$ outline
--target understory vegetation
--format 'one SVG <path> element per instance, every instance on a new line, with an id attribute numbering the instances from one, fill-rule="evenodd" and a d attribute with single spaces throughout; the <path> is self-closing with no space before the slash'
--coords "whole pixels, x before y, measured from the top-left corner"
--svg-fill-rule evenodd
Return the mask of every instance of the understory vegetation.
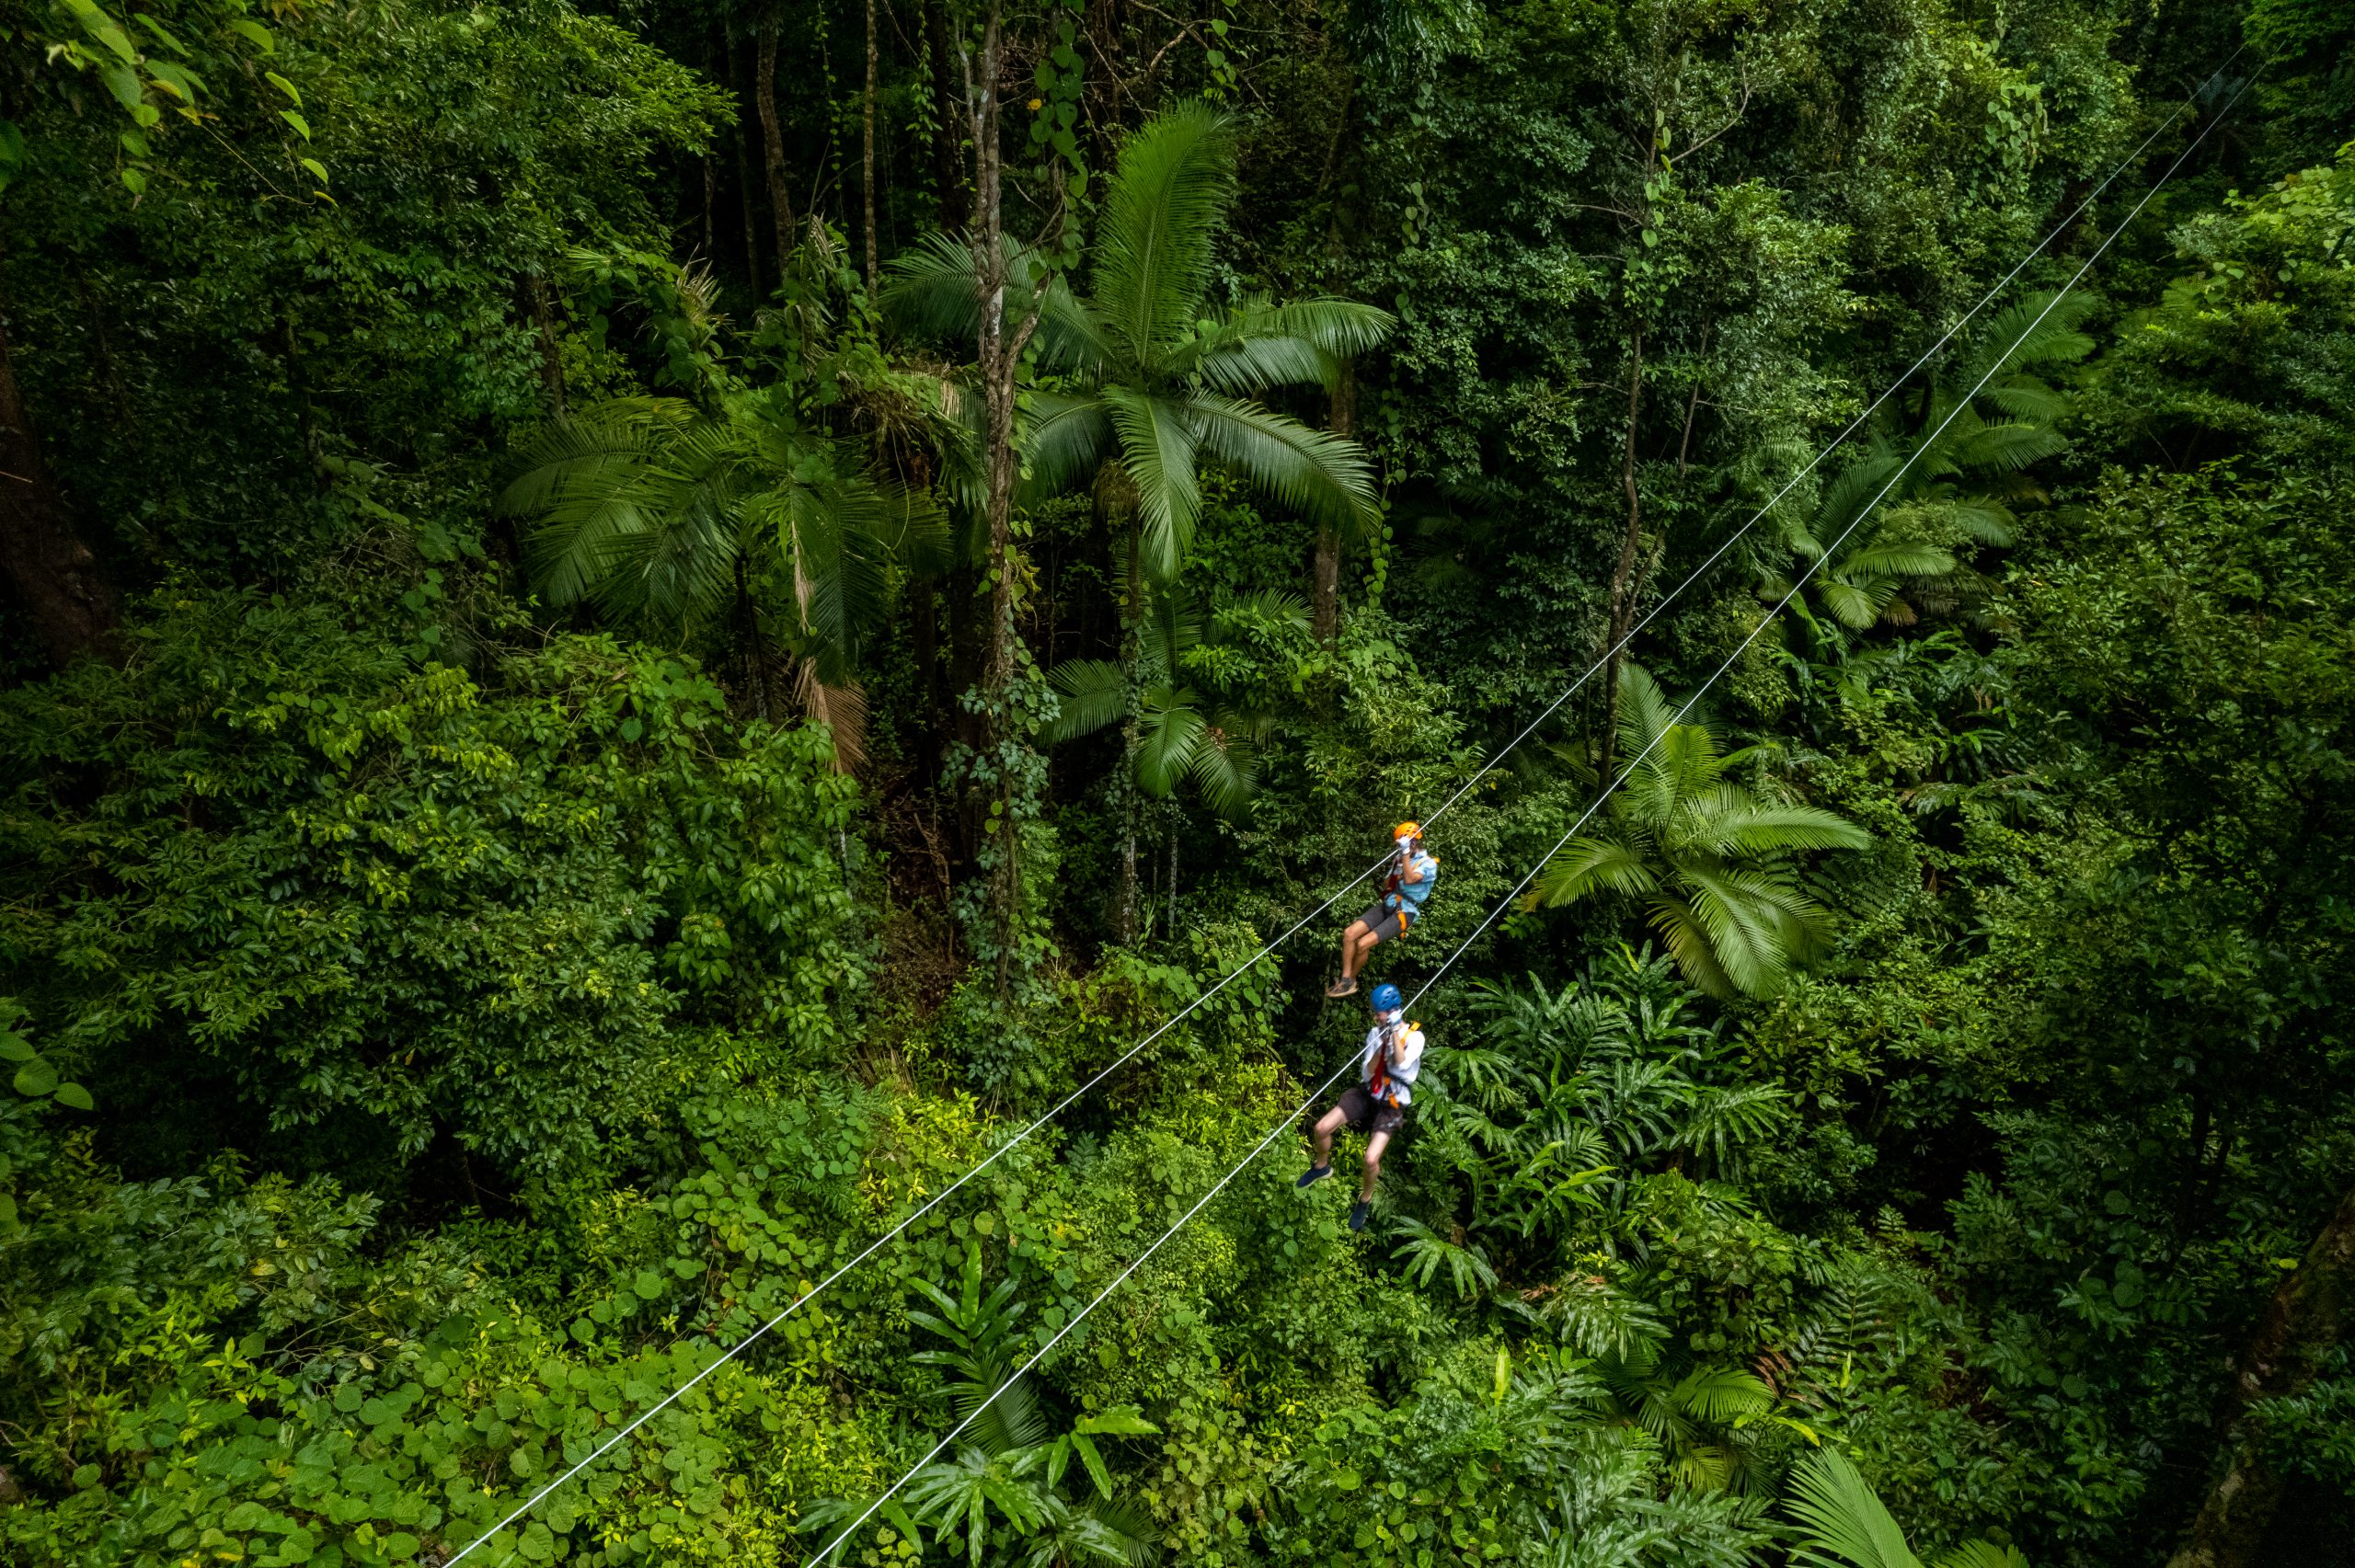
<path id="1" fill-rule="evenodd" d="M 0 0 L 0 1562 L 36 1564 L 844 1563 L 2203 1568 L 2338 1560 L 2355 1517 L 2355 14 L 2320 0 Z M 1418 819 L 1443 871 L 1422 918 L 1372 956 L 1430 1044 L 1361 1231 L 1349 1178 L 1298 1189 L 1305 1136 L 1365 1038 L 1363 1000 L 1327 1000 L 1339 940 L 1398 821 Z"/>

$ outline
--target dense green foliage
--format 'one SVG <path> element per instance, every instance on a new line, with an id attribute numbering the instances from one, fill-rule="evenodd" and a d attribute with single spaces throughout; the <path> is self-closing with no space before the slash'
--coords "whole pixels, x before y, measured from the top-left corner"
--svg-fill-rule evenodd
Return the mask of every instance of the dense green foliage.
<path id="1" fill-rule="evenodd" d="M 2355 952 L 2355 16 L 2320 0 L 2129 7 L 2097 0 L 1632 0 L 787 5 L 0 0 L 0 1562 L 33 1564 L 724 1562 L 1010 1563 L 1992 1568 L 2317 1561 L 2355 1520 L 2355 1046 L 2339 1001 Z M 1399 818 L 1421 818 L 1445 874 L 1409 939 L 1375 951 L 1432 1044 L 1363 1232 L 1345 1229 L 1349 1181 L 1299 1189 L 1301 1114 L 1362 1037 L 1362 1013 L 1322 996 L 1365 868 Z M 2120 222 L 2087 285 L 2057 292 Z"/>

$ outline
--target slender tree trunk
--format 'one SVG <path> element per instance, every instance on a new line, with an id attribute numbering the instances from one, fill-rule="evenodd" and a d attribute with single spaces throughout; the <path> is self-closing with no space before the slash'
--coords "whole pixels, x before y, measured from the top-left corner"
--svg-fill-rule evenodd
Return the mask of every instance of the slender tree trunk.
<path id="1" fill-rule="evenodd" d="M 754 162 L 752 152 L 752 126 L 741 109 L 748 96 L 742 53 L 736 39 L 730 34 L 727 43 L 729 73 L 736 88 L 739 109 L 735 143 L 745 251 L 746 280 L 754 296 L 763 294 L 758 214 L 758 187 L 753 175 Z"/>
<path id="2" fill-rule="evenodd" d="M 567 412 L 567 385 L 554 322 L 551 297 L 544 276 L 534 273 L 526 275 L 526 292 L 536 332 L 541 375 L 552 418 L 562 419 Z"/>
<path id="3" fill-rule="evenodd" d="M 1122 763 L 1120 777 L 1123 813 L 1122 875 L 1115 917 L 1115 939 L 1124 946 L 1135 943 L 1138 923 L 1138 835 L 1139 789 L 1135 773 L 1141 740 L 1142 696 L 1139 669 L 1145 590 L 1142 574 L 1141 518 L 1136 505 L 1126 507 L 1127 571 L 1121 647 L 1124 700 Z"/>
<path id="4" fill-rule="evenodd" d="M 876 0 L 866 0 L 866 69 L 863 109 L 863 202 L 866 284 L 871 295 L 877 287 L 879 269 L 876 188 L 876 114 L 879 86 L 879 61 Z"/>
<path id="5" fill-rule="evenodd" d="M 1320 646 L 1330 648 L 1336 641 L 1338 627 L 1338 581 L 1341 546 L 1339 532 L 1330 522 L 1321 522 L 1316 531 L 1312 579 L 1311 608 L 1312 632 Z M 1356 384 L 1354 362 L 1344 361 L 1331 395 L 1330 426 L 1335 434 L 1354 439 L 1357 429 Z"/>
<path id="6" fill-rule="evenodd" d="M 52 477 L 15 375 L 5 324 L 5 304 L 0 303 L 0 566 L 26 617 L 53 663 L 62 667 L 85 652 L 100 649 L 109 642 L 119 618 L 119 597 L 109 575 L 78 533 L 70 506 Z"/>
<path id="7" fill-rule="evenodd" d="M 1007 294 L 1011 280 L 1003 247 L 1002 162 L 999 142 L 1003 0 L 994 0 L 985 23 L 971 115 L 976 160 L 975 278 L 980 316 L 976 358 L 984 397 L 984 448 L 987 475 L 985 511 L 991 578 L 988 652 L 984 683 L 994 746 L 1003 753 L 1020 739 L 1008 724 L 1006 698 L 1014 679 L 1016 589 L 1010 525 L 1017 463 L 1013 444 L 1018 361 L 1037 318 L 1032 313 L 1009 323 Z M 1001 755 L 1000 830 L 1005 836 L 993 894 L 1000 933 L 996 986 L 1002 998 L 1011 988 L 1015 916 L 1021 898 L 1020 834 L 1015 810 L 1011 758 Z"/>
<path id="8" fill-rule="evenodd" d="M 760 632 L 757 609 L 752 599 L 745 561 L 740 553 L 733 567 L 739 656 L 742 662 L 747 684 L 747 692 L 755 717 L 765 724 L 775 724 L 775 718 L 768 662 Z"/>
<path id="9" fill-rule="evenodd" d="M 924 8 L 931 71 L 935 117 L 934 143 L 936 194 L 938 204 L 940 227 L 952 233 L 963 228 L 970 220 L 959 144 L 962 139 L 958 130 L 962 118 L 951 72 L 949 34 L 946 12 L 939 0 L 928 0 Z"/>
<path id="10" fill-rule="evenodd" d="M 757 107 L 763 132 L 767 189 L 771 209 L 778 275 L 781 279 L 795 247 L 793 217 L 781 123 L 775 97 L 775 77 L 779 27 L 773 16 L 762 23 L 758 34 L 755 91 Z"/>
<path id="11" fill-rule="evenodd" d="M 2223 1436 L 2222 1468 L 2170 1568 L 2260 1568 L 2265 1538 L 2283 1498 L 2284 1478 L 2270 1465 L 2262 1442 L 2245 1424 L 2250 1406 L 2260 1401 L 2295 1396 L 2312 1384 L 2346 1333 L 2355 1326 L 2355 1189 L 2349 1190 L 2295 1271 L 2280 1283 L 2222 1405 L 2218 1419 Z"/>
<path id="12" fill-rule="evenodd" d="M 1607 624 L 1599 791 L 1609 792 L 1617 764 L 1616 741 L 1619 678 L 1626 652 L 1621 645 L 1632 625 L 1636 568 L 1641 544 L 1641 504 L 1637 468 L 1637 437 L 1640 418 L 1643 381 L 1643 332 L 1639 325 L 1632 334 L 1627 409 L 1623 452 L 1623 482 L 1626 509 L 1626 523 L 1623 544 L 1611 586 Z"/>

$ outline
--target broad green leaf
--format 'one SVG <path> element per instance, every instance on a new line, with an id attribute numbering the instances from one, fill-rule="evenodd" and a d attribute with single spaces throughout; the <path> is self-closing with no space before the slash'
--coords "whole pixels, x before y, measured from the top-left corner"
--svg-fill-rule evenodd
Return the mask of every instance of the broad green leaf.
<path id="1" fill-rule="evenodd" d="M 133 12 L 133 19 L 144 28 L 163 44 L 177 53 L 186 56 L 189 52 L 183 44 L 155 18 L 143 12 Z"/>
<path id="2" fill-rule="evenodd" d="M 307 143 L 311 139 L 311 132 L 306 120 L 302 115 L 293 110 L 282 109 L 278 112 L 281 119 L 290 125 Z"/>
<path id="3" fill-rule="evenodd" d="M 273 71 L 264 71 L 265 80 L 283 93 L 298 110 L 303 107 L 303 101 L 297 89 L 283 76 Z"/>
<path id="4" fill-rule="evenodd" d="M 57 1088 L 59 1079 L 56 1069 L 44 1059 L 36 1058 L 18 1070 L 14 1078 L 14 1086 L 18 1093 L 32 1097 L 45 1097 Z"/>
<path id="5" fill-rule="evenodd" d="M 251 20 L 240 18 L 230 21 L 227 25 L 229 29 L 251 41 L 266 54 L 275 53 L 275 37 L 269 29 Z"/>
<path id="6" fill-rule="evenodd" d="M 109 14 L 91 0 L 67 0 L 68 6 L 87 33 L 128 64 L 136 60 L 136 52 L 129 38 Z"/>
<path id="7" fill-rule="evenodd" d="M 298 160 L 301 166 L 317 178 L 323 187 L 329 183 L 327 170 L 324 165 L 315 158 L 304 157 Z"/>
<path id="8" fill-rule="evenodd" d="M 87 1112 L 94 1109 L 94 1101 L 88 1091 L 77 1082 L 68 1082 L 59 1085 L 53 1094 L 57 1102 L 75 1109 Z"/>
<path id="9" fill-rule="evenodd" d="M 134 111 L 144 106 L 144 89 L 137 73 L 127 64 L 110 64 L 102 67 L 99 74 L 111 94 L 125 109 Z"/>

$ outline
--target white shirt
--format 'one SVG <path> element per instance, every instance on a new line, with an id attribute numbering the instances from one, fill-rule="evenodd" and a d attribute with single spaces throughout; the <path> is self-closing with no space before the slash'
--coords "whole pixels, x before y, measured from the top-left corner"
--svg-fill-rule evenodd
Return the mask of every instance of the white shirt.
<path id="1" fill-rule="evenodd" d="M 1385 1037 L 1395 1027 L 1397 1034 L 1387 1062 L 1391 1103 L 1401 1107 L 1412 1103 L 1411 1087 L 1419 1072 L 1426 1038 L 1420 1031 L 1405 1025 L 1401 1013 L 1392 1013 L 1369 1030 L 1361 1066 L 1361 1082 L 1371 1084 L 1378 1054 L 1382 1051 Z"/>

